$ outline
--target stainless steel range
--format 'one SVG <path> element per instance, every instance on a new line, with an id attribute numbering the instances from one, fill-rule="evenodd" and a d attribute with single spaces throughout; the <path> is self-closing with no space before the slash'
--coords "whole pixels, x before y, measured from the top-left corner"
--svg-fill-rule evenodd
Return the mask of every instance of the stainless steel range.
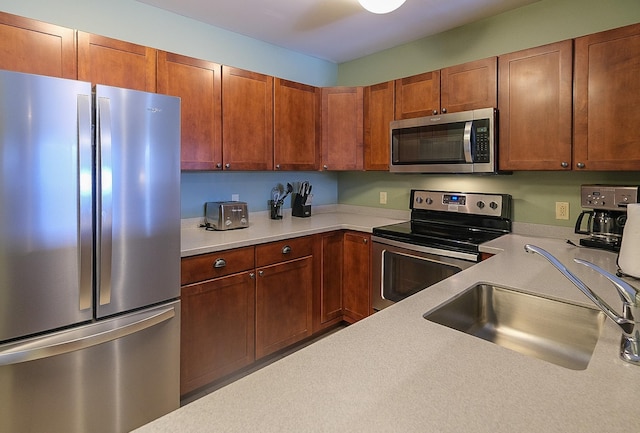
<path id="1" fill-rule="evenodd" d="M 512 198 L 507 194 L 468 193 L 424 190 L 412 190 L 410 197 L 411 221 L 374 228 L 372 238 L 373 306 L 376 311 L 382 309 L 475 264 L 480 261 L 479 245 L 490 240 L 511 232 Z"/>

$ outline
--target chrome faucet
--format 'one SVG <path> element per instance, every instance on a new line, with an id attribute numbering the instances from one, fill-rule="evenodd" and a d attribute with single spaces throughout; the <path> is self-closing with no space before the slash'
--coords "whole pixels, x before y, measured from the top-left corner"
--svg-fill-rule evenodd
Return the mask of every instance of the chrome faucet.
<path id="1" fill-rule="evenodd" d="M 526 252 L 539 254 L 545 258 L 579 289 L 611 319 L 623 330 L 620 348 L 620 357 L 625 361 L 640 366 L 640 320 L 640 292 L 635 288 L 623 280 L 590 262 L 580 259 L 573 258 L 575 262 L 584 265 L 597 272 L 609 280 L 616 288 L 623 304 L 623 315 L 617 313 L 585 284 L 565 267 L 560 261 L 547 251 L 534 245 L 527 244 L 524 248 Z"/>

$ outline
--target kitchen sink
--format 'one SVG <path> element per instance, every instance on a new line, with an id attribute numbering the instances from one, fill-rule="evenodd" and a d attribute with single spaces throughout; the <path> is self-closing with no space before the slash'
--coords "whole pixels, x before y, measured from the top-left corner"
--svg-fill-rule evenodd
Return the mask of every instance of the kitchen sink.
<path id="1" fill-rule="evenodd" d="M 582 370 L 586 369 L 598 340 L 605 317 L 604 313 L 597 309 L 527 293 L 515 289 L 484 283 L 473 286 L 454 298 L 425 313 L 423 317 L 428 320 L 485 340 L 520 353 L 575 370 Z"/>

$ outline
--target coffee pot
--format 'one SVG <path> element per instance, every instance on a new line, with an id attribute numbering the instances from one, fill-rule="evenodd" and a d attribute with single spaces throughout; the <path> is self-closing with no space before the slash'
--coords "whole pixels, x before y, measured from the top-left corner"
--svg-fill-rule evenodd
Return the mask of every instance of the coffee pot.
<path id="1" fill-rule="evenodd" d="M 581 206 L 587 209 L 580 214 L 576 222 L 575 233 L 589 236 L 580 239 L 580 245 L 590 247 L 598 248 L 616 252 L 620 251 L 623 234 L 627 220 L 627 207 L 639 202 L 639 186 L 593 185 L 581 185 Z"/>
<path id="2" fill-rule="evenodd" d="M 576 222 L 575 231 L 576 234 L 583 234 L 602 239 L 614 243 L 620 241 L 626 221 L 627 216 L 626 212 L 619 211 L 599 210 L 589 210 L 581 212 Z M 589 216 L 588 217 L 585 224 L 585 216 Z"/>

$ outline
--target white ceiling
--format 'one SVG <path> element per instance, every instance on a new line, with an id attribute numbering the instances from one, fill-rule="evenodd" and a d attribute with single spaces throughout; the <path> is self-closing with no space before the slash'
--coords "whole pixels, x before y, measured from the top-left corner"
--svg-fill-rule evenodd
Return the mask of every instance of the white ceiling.
<path id="1" fill-rule="evenodd" d="M 362 8 L 356 0 L 139 0 L 144 3 L 204 22 L 208 24 L 305 54 L 338 63 L 347 61 L 444 31 L 535 2 L 540 0 L 408 0 L 397 10 L 385 15 L 373 14 Z"/>

